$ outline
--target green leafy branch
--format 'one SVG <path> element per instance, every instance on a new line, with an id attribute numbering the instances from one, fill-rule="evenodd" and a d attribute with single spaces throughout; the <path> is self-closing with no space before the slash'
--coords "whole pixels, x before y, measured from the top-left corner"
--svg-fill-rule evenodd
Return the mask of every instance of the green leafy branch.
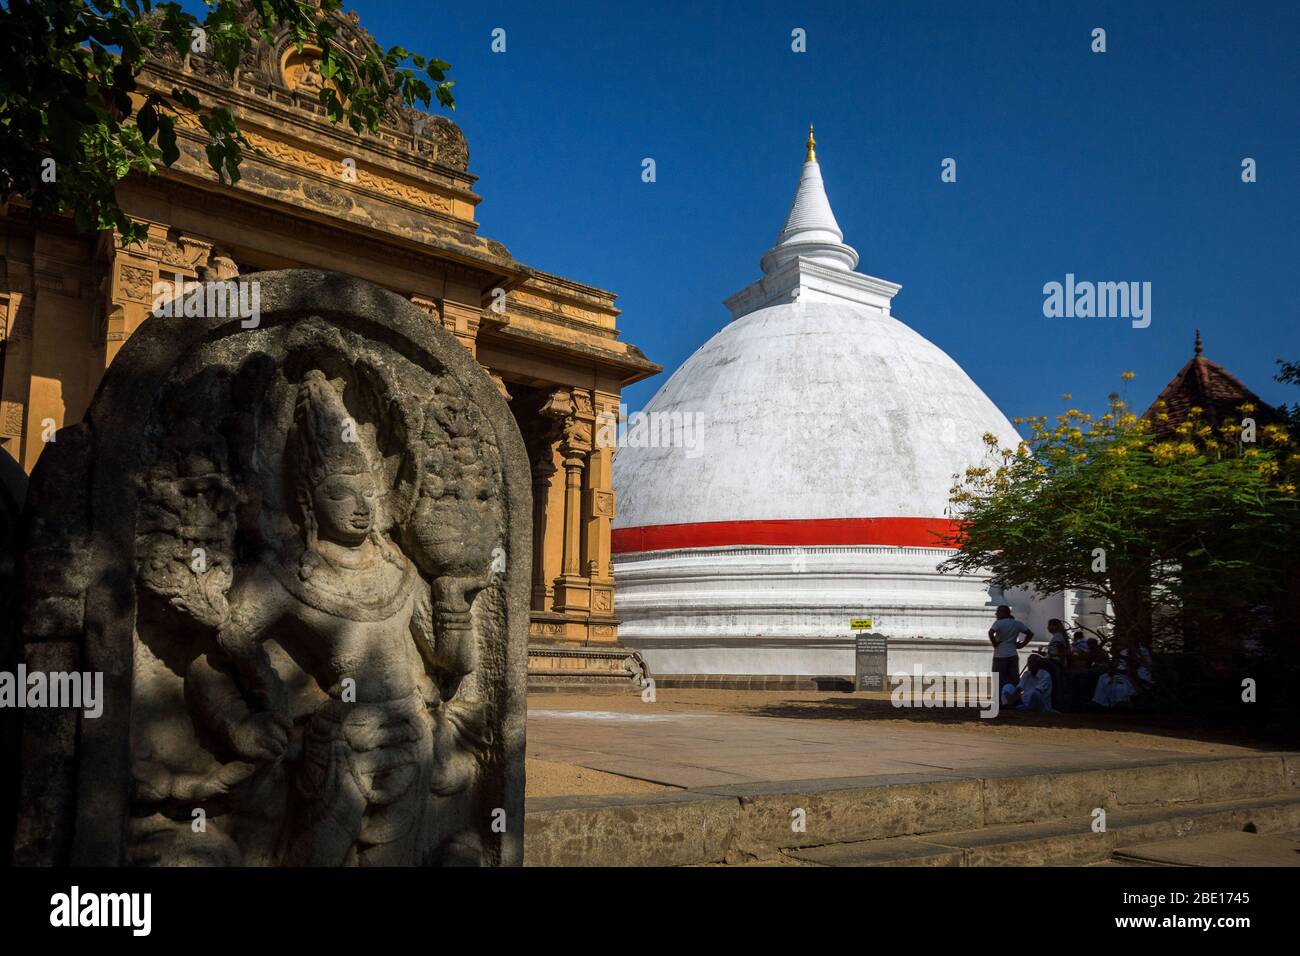
<path id="1" fill-rule="evenodd" d="M 224 182 L 237 183 L 248 143 L 227 106 L 204 108 L 193 91 L 181 87 L 142 94 L 136 80 L 151 58 L 169 50 L 182 57 L 201 48 L 233 77 L 253 41 L 245 19 L 264 43 L 286 28 L 297 50 L 318 66 L 323 82 L 318 97 L 331 123 L 344 123 L 355 132 L 376 132 L 395 101 L 409 107 L 437 102 L 447 109 L 455 107 L 446 61 L 411 53 L 398 45 L 383 51 L 372 42 L 358 55 L 339 45 L 332 15 L 341 8 L 341 0 L 210 0 L 202 21 L 176 3 L 147 0 L 11 0 L 0 7 L 0 203 L 20 199 L 30 204 L 34 219 L 67 213 L 81 230 L 116 230 L 126 244 L 143 242 L 146 230 L 123 212 L 116 199 L 116 184 L 132 173 L 150 175 L 178 161 L 177 122 L 185 112 L 195 116 L 208 137 L 205 148 L 208 165 Z"/>

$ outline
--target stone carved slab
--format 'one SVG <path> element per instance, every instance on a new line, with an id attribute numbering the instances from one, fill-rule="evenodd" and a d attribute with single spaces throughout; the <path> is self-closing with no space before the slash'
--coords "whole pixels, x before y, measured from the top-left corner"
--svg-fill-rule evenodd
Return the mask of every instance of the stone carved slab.
<path id="1" fill-rule="evenodd" d="M 20 465 L 7 451 L 0 449 L 0 672 L 14 673 L 19 658 L 18 607 L 18 569 L 21 555 L 22 519 L 27 489 L 27 477 Z M 16 766 L 19 752 L 19 711 L 10 707 L 0 707 L 0 794 L 0 865 L 8 865 L 12 843 L 16 794 L 12 769 Z"/>
<path id="2" fill-rule="evenodd" d="M 149 318 L 117 355 L 83 423 L 61 431 L 39 460 L 29 497 L 22 634 L 27 665 L 103 672 L 106 702 L 97 720 L 69 711 L 38 711 L 25 729 L 14 861 L 32 864 L 117 865 L 321 865 L 518 864 L 522 858 L 524 740 L 531 504 L 527 459 L 517 427 L 495 386 L 462 346 L 409 302 L 365 282 L 330 273 L 294 270 L 242 276 L 260 288 L 260 324 L 245 329 L 238 318 Z"/>

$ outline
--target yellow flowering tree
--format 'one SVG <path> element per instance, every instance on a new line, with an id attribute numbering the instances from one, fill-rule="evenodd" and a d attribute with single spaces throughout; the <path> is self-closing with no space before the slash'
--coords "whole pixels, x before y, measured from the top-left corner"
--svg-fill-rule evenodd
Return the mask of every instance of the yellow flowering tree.
<path id="1" fill-rule="evenodd" d="M 1133 413 L 1119 394 L 1111 394 L 1105 413 L 1097 417 L 1073 407 L 1053 421 L 1041 416 L 1016 421 L 1029 427 L 1030 437 L 1016 449 L 1000 448 L 993 435 L 985 435 L 990 459 L 956 477 L 950 502 L 959 530 L 944 543 L 958 549 L 943 570 L 991 573 L 1004 587 L 1029 586 L 1042 593 L 1080 588 L 1110 600 L 1112 646 L 1132 650 L 1157 638 L 1175 638 L 1182 649 L 1206 655 L 1205 634 L 1223 635 L 1236 614 L 1234 638 L 1244 637 L 1240 614 L 1284 610 L 1287 576 L 1295 577 L 1297 544 L 1300 540 L 1300 453 L 1285 427 L 1252 428 L 1245 423 L 1253 409 L 1243 405 L 1240 418 L 1210 424 L 1203 409 L 1194 408 L 1173 428 L 1166 410 L 1157 407 L 1150 419 Z M 1137 667 L 1137 653 L 1128 653 L 1129 667 Z"/>

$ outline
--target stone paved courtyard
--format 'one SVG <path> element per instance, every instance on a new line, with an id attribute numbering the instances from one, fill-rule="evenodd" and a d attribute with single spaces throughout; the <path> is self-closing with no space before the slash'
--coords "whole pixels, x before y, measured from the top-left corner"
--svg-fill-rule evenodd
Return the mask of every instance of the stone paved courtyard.
<path id="1" fill-rule="evenodd" d="M 991 770 L 1037 772 L 1253 753 L 1255 748 L 1140 726 L 1110 715 L 1045 717 L 1009 713 L 993 721 L 951 712 L 899 712 L 877 695 L 670 690 L 660 692 L 656 703 L 643 703 L 638 696 L 543 694 L 531 696 L 528 726 L 529 796 L 642 791 L 650 784 L 673 788 L 697 788 L 742 783 L 895 774 L 950 772 L 959 775 Z"/>

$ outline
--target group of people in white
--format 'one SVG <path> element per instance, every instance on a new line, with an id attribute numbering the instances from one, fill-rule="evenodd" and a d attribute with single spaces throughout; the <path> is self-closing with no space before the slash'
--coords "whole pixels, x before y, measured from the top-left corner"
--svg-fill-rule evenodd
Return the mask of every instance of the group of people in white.
<path id="1" fill-rule="evenodd" d="M 1007 605 L 1000 605 L 988 633 L 993 649 L 993 671 L 997 676 L 1002 706 L 1043 713 L 1054 713 L 1061 709 L 1076 709 L 1082 701 L 1094 708 L 1107 710 L 1126 704 L 1152 683 L 1149 648 L 1140 646 L 1136 682 L 1129 674 L 1127 649 L 1121 650 L 1112 660 L 1096 637 L 1086 637 L 1081 630 L 1071 639 L 1063 622 L 1056 618 L 1048 622 L 1049 638 L 1044 654 L 1030 654 L 1022 673 L 1018 653 L 1034 639 L 1034 633 L 1027 625 L 1015 618 Z"/>

